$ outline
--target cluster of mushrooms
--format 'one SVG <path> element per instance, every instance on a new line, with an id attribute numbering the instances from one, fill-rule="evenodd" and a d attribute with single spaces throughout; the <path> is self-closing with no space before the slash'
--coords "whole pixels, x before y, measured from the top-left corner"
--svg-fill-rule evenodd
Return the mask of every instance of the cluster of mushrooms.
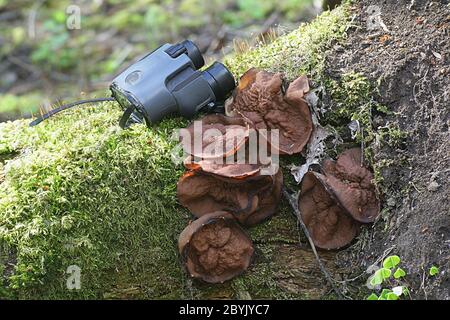
<path id="1" fill-rule="evenodd" d="M 254 129 L 271 149 L 280 155 L 290 155 L 300 153 L 308 143 L 314 128 L 310 109 L 304 97 L 309 90 L 308 79 L 303 75 L 287 85 L 281 73 L 273 73 L 251 68 L 241 78 L 238 86 L 225 106 L 226 114 L 205 115 L 201 121 L 203 131 L 213 128 L 220 131 L 221 136 L 201 137 L 201 148 L 195 148 L 193 139 L 180 138 L 181 143 L 188 156 L 184 162 L 186 171 L 177 184 L 177 195 L 180 203 L 188 209 L 197 219 L 191 222 L 181 233 L 179 239 L 179 250 L 189 275 L 210 283 L 221 283 L 242 273 L 250 266 L 254 252 L 253 243 L 243 228 L 254 226 L 269 218 L 275 213 L 282 194 L 283 176 L 281 168 L 269 175 L 264 171 L 270 164 L 263 160 L 250 165 L 248 147 L 250 129 Z M 304 176 L 299 197 L 299 210 L 316 246 L 325 249 L 335 249 L 348 245 L 357 234 L 361 223 L 372 222 L 380 211 L 375 189 L 371 181 L 373 177 L 370 171 L 361 165 L 361 150 L 351 149 L 341 154 L 336 161 L 330 160 L 323 161 L 321 173 L 310 171 Z M 271 146 L 271 135 L 265 135 L 266 129 L 279 129 L 278 145 Z M 186 129 L 192 136 L 197 134 L 193 124 Z M 236 161 L 238 157 L 245 157 L 244 161 Z"/>

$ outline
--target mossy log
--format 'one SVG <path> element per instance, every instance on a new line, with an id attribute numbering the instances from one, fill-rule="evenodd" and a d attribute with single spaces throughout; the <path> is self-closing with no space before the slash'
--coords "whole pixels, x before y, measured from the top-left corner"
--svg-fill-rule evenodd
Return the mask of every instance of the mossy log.
<path id="1" fill-rule="evenodd" d="M 127 130 L 120 129 L 117 122 L 121 112 L 117 104 L 106 102 L 96 106 L 84 107 L 61 114 L 35 127 L 28 127 L 29 120 L 0 123 L 0 297 L 21 298 L 211 298 L 319 298 L 329 295 L 329 289 L 312 253 L 301 236 L 287 203 L 281 203 L 279 213 L 271 220 L 250 230 L 250 234 L 256 245 L 256 257 L 251 267 L 245 274 L 221 285 L 208 285 L 193 281 L 185 274 L 177 250 L 177 237 L 192 216 L 178 204 L 175 193 L 177 181 L 184 169 L 171 161 L 171 151 L 176 143 L 170 139 L 173 131 L 188 124 L 184 119 L 169 119 L 150 129 L 142 125 L 135 125 Z M 285 73 L 288 80 L 306 73 L 318 81 L 323 74 L 324 52 L 333 42 L 343 39 L 349 24 L 349 5 L 345 5 L 319 16 L 315 21 L 277 39 L 228 58 L 225 63 L 237 77 L 252 66 Z M 67 267 L 77 265 L 81 270 L 81 290 L 67 290 L 66 283 L 68 278 Z M 340 272 L 334 264 L 334 252 L 321 252 L 321 259 L 336 278 Z M 285 170 L 286 180 L 290 171 Z"/>

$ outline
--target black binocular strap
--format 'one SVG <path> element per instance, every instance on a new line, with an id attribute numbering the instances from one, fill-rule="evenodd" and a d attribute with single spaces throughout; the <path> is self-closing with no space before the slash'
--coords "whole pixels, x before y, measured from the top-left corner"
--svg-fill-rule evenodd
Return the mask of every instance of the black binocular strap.
<path id="1" fill-rule="evenodd" d="M 78 105 L 89 103 L 98 102 L 110 101 L 114 101 L 116 100 L 112 97 L 106 97 L 102 98 L 98 98 L 82 100 L 66 104 L 52 110 L 31 122 L 29 125 L 30 127 L 35 126 L 43 121 L 60 112 Z"/>
<path id="2" fill-rule="evenodd" d="M 119 122 L 119 126 L 123 129 L 124 129 L 127 127 L 127 123 L 130 117 L 134 111 L 135 110 L 135 106 L 131 105 L 130 106 L 126 108 Z"/>

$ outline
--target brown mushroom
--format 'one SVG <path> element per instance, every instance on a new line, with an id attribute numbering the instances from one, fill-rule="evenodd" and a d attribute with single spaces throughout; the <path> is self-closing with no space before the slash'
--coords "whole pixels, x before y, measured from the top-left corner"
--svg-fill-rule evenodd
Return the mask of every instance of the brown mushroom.
<path id="1" fill-rule="evenodd" d="M 329 186 L 340 203 L 356 220 L 365 223 L 373 222 L 379 214 L 380 210 L 380 206 L 375 187 L 372 181 L 374 177 L 372 173 L 365 167 L 361 165 L 361 148 L 353 148 L 343 152 L 338 156 L 337 161 L 329 160 L 324 161 L 323 166 L 323 170 L 326 177 L 325 181 Z"/>
<path id="2" fill-rule="evenodd" d="M 188 156 L 184 161 L 184 166 L 189 170 L 198 170 L 223 177 L 238 179 L 245 179 L 253 176 L 264 175 L 273 175 L 280 167 L 274 163 L 272 157 L 269 155 L 263 155 L 256 151 L 257 154 L 250 155 L 249 142 L 239 148 L 236 153 L 227 157 L 200 159 L 193 156 Z"/>
<path id="3" fill-rule="evenodd" d="M 251 125 L 261 133 L 262 137 L 266 139 L 272 147 L 274 151 L 280 154 L 292 154 L 301 152 L 307 143 L 313 130 L 313 125 L 310 110 L 304 98 L 304 94 L 309 91 L 308 79 L 304 76 L 299 77 L 291 83 L 284 94 L 282 88 L 282 74 L 278 73 L 272 73 L 252 68 L 245 73 L 241 78 L 239 84 L 233 95 L 233 101 L 227 107 L 227 112 L 234 115 L 240 115 Z M 268 131 L 275 129 L 279 129 L 278 143 L 272 143 L 271 137 L 267 135 L 265 129 Z"/>
<path id="4" fill-rule="evenodd" d="M 201 279 L 209 283 L 222 283 L 240 274 L 246 270 L 250 264 L 254 251 L 252 241 L 236 222 L 232 214 L 222 211 L 207 214 L 194 221 L 187 226 L 180 235 L 178 244 L 180 253 L 185 263 L 187 270 L 192 277 Z"/>
<path id="5" fill-rule="evenodd" d="M 185 152 L 201 159 L 221 158 L 235 154 L 238 149 L 247 141 L 249 134 L 249 128 L 242 118 L 234 117 L 229 117 L 219 114 L 212 114 L 204 117 L 200 120 L 196 121 L 182 131 L 180 131 L 180 141 Z"/>
<path id="6" fill-rule="evenodd" d="M 267 219 L 275 214 L 279 202 L 281 198 L 282 193 L 283 181 L 283 174 L 280 168 L 277 173 L 272 177 L 272 186 L 257 196 L 259 201 L 257 210 L 247 216 L 244 222 L 244 225 L 249 226 L 253 226 Z"/>
<path id="7" fill-rule="evenodd" d="M 194 161 L 193 157 L 188 157 L 184 162 L 184 166 L 189 170 L 197 170 L 202 171 L 206 173 L 215 174 L 222 177 L 238 179 L 244 179 L 249 177 L 254 176 L 259 174 L 262 168 L 260 164 L 253 164 L 241 163 L 243 164 L 233 163 L 227 164 L 225 158 L 220 164 L 215 161 L 207 160 Z"/>
<path id="8" fill-rule="evenodd" d="M 194 216 L 200 217 L 210 212 L 224 210 L 234 214 L 240 223 L 247 226 L 252 226 L 273 215 L 276 211 L 277 206 L 281 196 L 281 189 L 283 182 L 282 173 L 280 169 L 275 176 L 255 174 L 251 176 L 246 176 L 237 172 L 233 178 L 210 173 L 200 170 L 194 170 L 186 173 L 181 177 L 177 185 L 177 195 L 181 204 L 189 209 Z M 238 165 L 234 165 L 241 168 L 244 166 Z"/>
<path id="9" fill-rule="evenodd" d="M 308 230 L 315 245 L 320 248 L 325 249 L 337 249 L 345 246 L 349 244 L 359 232 L 360 223 L 356 221 L 342 208 L 325 181 L 325 177 L 322 174 L 310 171 L 306 173 L 302 180 L 301 191 L 299 197 L 299 208 L 303 220 Z"/>

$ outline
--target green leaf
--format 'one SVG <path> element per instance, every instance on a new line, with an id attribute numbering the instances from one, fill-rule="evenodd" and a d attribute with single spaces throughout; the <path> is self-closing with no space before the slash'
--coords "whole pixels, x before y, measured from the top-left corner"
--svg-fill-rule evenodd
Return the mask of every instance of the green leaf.
<path id="1" fill-rule="evenodd" d="M 376 272 L 371 278 L 370 280 L 370 284 L 374 287 L 378 285 L 382 284 L 383 280 L 382 276 L 380 276 L 382 275 Z"/>
<path id="2" fill-rule="evenodd" d="M 434 276 L 439 273 L 439 268 L 435 266 L 432 266 L 429 271 L 430 276 Z"/>
<path id="3" fill-rule="evenodd" d="M 403 295 L 405 296 L 409 296 L 410 295 L 409 290 L 405 285 L 403 288 Z"/>
<path id="4" fill-rule="evenodd" d="M 370 281 L 370 284 L 373 286 L 379 285 L 383 283 L 384 280 L 389 278 L 391 274 L 391 270 L 385 268 L 381 268 L 375 272 Z"/>
<path id="5" fill-rule="evenodd" d="M 372 294 L 368 296 L 366 300 L 378 300 L 378 296 L 374 293 L 372 293 Z"/>
<path id="6" fill-rule="evenodd" d="M 399 268 L 395 271 L 394 276 L 394 278 L 397 279 L 401 278 L 405 276 L 406 276 L 406 272 L 401 268 Z"/>
<path id="7" fill-rule="evenodd" d="M 398 300 L 399 298 L 395 293 L 391 292 L 392 293 L 388 293 L 386 296 L 386 300 Z"/>
<path id="8" fill-rule="evenodd" d="M 399 256 L 395 255 L 391 256 L 389 256 L 385 259 L 384 259 L 383 263 L 383 267 L 389 269 L 391 269 L 397 266 L 400 262 L 401 261 Z"/>
<path id="9" fill-rule="evenodd" d="M 383 289 L 380 295 L 380 297 L 383 297 L 381 298 L 387 299 L 388 294 L 392 293 L 392 290 L 387 289 Z"/>
<path id="10" fill-rule="evenodd" d="M 383 280 L 388 279 L 391 275 L 391 270 L 386 268 L 382 268 L 378 270 L 381 273 Z"/>

